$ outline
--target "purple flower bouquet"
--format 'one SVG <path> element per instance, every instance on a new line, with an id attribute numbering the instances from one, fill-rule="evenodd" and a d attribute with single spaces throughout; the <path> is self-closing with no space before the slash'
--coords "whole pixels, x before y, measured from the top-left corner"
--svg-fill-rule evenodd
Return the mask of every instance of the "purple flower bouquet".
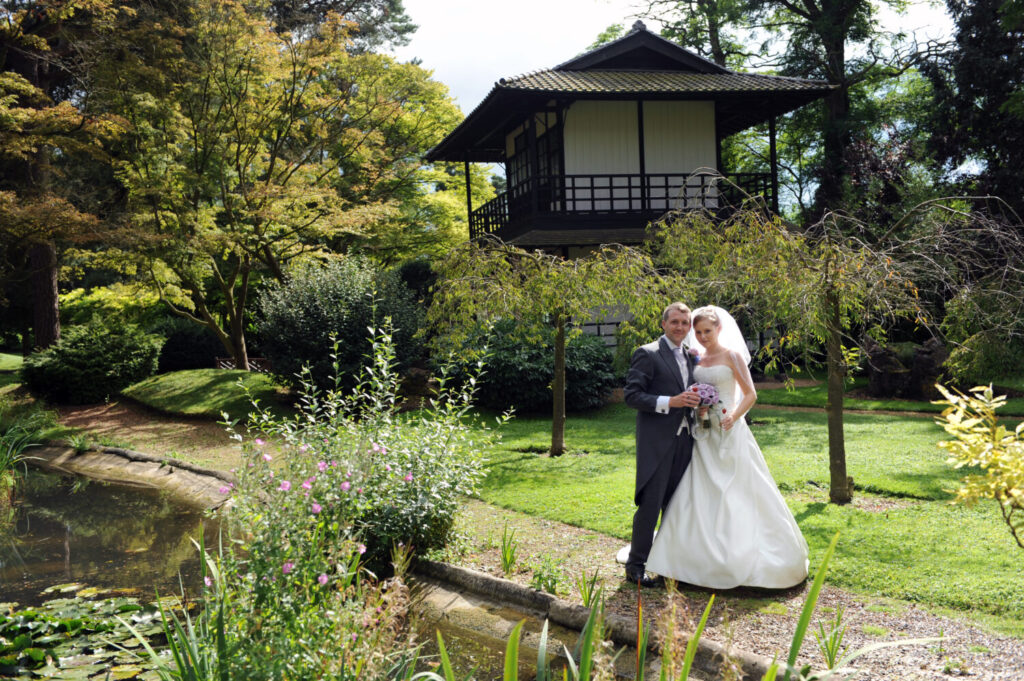
<path id="1" fill-rule="evenodd" d="M 709 407 L 718 403 L 720 398 L 718 390 L 714 385 L 703 383 L 698 383 L 691 386 L 691 390 L 697 392 L 700 399 L 700 406 L 707 406 Z M 705 414 L 701 425 L 705 428 L 711 428 L 710 411 Z"/>

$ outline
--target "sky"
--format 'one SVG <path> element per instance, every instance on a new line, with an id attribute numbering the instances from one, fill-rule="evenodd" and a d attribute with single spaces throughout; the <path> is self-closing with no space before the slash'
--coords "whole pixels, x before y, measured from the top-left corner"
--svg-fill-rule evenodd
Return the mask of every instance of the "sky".
<path id="1" fill-rule="evenodd" d="M 400 60 L 421 59 L 423 67 L 433 70 L 435 79 L 447 85 L 463 112 L 468 114 L 486 95 L 498 79 L 552 67 L 584 51 L 605 28 L 615 23 L 633 24 L 637 0 L 403 0 L 407 15 L 419 26 L 408 45 L 397 49 L 395 54 Z M 883 19 L 883 26 L 916 32 L 918 38 L 940 39 L 951 34 L 951 24 L 942 5 L 932 6 L 917 0 L 902 20 L 890 14 Z M 659 30 L 657 22 L 644 20 L 651 31 Z"/>

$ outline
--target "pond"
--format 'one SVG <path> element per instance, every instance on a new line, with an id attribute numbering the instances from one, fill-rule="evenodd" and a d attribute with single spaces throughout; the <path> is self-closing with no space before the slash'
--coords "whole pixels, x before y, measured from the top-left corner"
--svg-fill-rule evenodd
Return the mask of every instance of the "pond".
<path id="1" fill-rule="evenodd" d="M 193 543 L 202 522 L 209 548 L 217 545 L 219 526 L 198 512 L 170 501 L 167 495 L 152 489 L 94 482 L 81 478 L 30 472 L 22 488 L 21 501 L 13 510 L 13 521 L 0 524 L 0 601 L 34 605 L 57 595 L 43 592 L 49 587 L 75 582 L 89 587 L 130 591 L 142 599 L 151 601 L 157 588 L 162 595 L 180 593 L 182 583 L 194 594 L 200 579 L 199 553 Z"/>

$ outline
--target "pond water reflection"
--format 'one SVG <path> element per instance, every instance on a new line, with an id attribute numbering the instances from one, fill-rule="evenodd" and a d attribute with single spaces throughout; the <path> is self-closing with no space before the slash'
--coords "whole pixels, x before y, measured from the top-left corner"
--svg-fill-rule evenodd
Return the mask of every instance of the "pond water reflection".
<path id="1" fill-rule="evenodd" d="M 32 606 L 55 596 L 41 593 L 46 588 L 60 583 L 78 582 L 90 587 L 137 589 L 140 597 L 146 600 L 158 588 L 162 594 L 180 594 L 179 572 L 182 582 L 191 591 L 198 588 L 200 569 L 198 552 L 191 540 L 198 537 L 201 521 L 205 529 L 207 546 L 216 546 L 219 526 L 198 512 L 173 503 L 165 494 L 151 489 L 93 482 L 80 478 L 30 472 L 23 489 L 21 503 L 15 508 L 13 522 L 0 525 L 0 601 L 14 601 Z"/>

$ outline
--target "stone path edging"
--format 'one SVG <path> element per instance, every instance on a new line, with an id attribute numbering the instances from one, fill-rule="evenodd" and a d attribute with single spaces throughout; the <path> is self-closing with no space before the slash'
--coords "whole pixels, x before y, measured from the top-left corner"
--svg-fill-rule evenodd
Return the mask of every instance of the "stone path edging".
<path id="1" fill-rule="evenodd" d="M 50 471 L 75 474 L 102 481 L 155 488 L 167 491 L 177 501 L 191 508 L 212 510 L 222 507 L 230 497 L 219 491 L 227 484 L 235 484 L 236 480 L 232 475 L 213 469 L 207 469 L 171 458 L 154 456 L 118 447 L 93 448 L 80 452 L 60 442 L 52 441 L 44 445 L 26 450 L 26 463 Z"/>
<path id="2" fill-rule="evenodd" d="M 554 623 L 567 628 L 581 630 L 588 619 L 589 611 L 581 605 L 572 604 L 553 595 L 526 587 L 511 581 L 473 570 L 439 562 L 423 560 L 418 562 L 414 568 L 415 572 L 458 586 L 485 597 L 540 612 Z M 717 678 L 721 663 L 726 655 L 726 648 L 721 643 L 701 638 L 693 666 L 699 671 Z M 635 619 L 608 612 L 604 618 L 609 637 L 616 645 L 635 645 L 637 640 L 637 625 Z M 768 658 L 745 651 L 730 649 L 727 656 L 742 666 L 744 678 L 762 679 L 772 663 Z M 660 655 L 659 641 L 652 641 L 648 652 Z"/>

